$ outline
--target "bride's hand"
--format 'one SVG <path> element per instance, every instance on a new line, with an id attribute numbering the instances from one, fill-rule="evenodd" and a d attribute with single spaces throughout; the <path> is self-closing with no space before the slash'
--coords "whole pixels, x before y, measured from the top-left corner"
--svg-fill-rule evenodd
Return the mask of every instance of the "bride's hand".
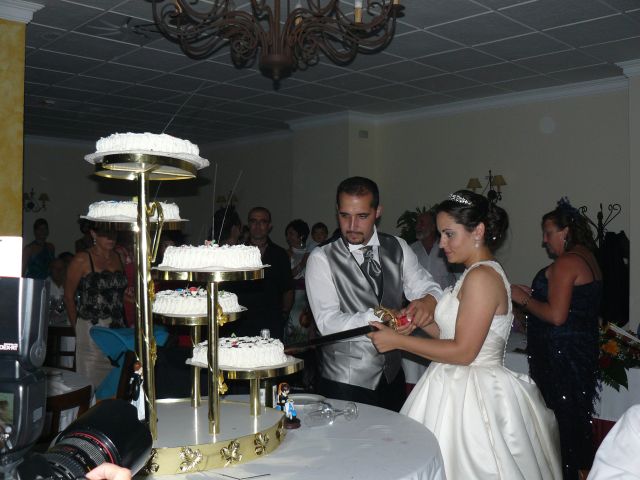
<path id="1" fill-rule="evenodd" d="M 394 330 L 379 322 L 368 322 L 371 326 L 377 329 L 377 331 L 367 334 L 367 336 L 372 342 L 380 354 L 397 349 L 397 340 L 402 337 L 398 334 Z"/>

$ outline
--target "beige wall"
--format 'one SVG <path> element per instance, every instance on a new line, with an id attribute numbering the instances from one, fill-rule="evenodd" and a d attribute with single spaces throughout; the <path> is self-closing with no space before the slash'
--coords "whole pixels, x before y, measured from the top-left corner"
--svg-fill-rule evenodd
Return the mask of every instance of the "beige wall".
<path id="1" fill-rule="evenodd" d="M 25 34 L 25 24 L 5 20 L 0 18 L 0 92 L 0 155 L 0 203 L 2 207 L 2 213 L 0 217 L 0 235 L 17 236 L 21 235 L 22 215 L 22 187 L 23 173 L 22 169 L 23 147 L 24 84 Z"/>
<path id="2" fill-rule="evenodd" d="M 469 177 L 480 177 L 484 184 L 489 168 L 495 174 L 502 174 L 507 181 L 501 206 L 507 210 L 510 220 L 509 238 L 498 254 L 512 282 L 529 283 L 536 271 L 549 262 L 541 245 L 540 216 L 553 208 L 560 197 L 566 195 L 575 206 L 586 205 L 594 222 L 599 204 L 621 203 L 623 213 L 609 225 L 611 231 L 629 230 L 630 193 L 627 179 L 629 175 L 628 96 L 626 92 L 606 94 L 466 113 L 420 121 L 402 122 L 378 127 L 379 147 L 377 151 L 378 163 L 385 167 L 377 179 L 382 191 L 385 213 L 381 227 L 391 231 L 402 210 L 439 201 L 452 191 L 465 187 Z"/>

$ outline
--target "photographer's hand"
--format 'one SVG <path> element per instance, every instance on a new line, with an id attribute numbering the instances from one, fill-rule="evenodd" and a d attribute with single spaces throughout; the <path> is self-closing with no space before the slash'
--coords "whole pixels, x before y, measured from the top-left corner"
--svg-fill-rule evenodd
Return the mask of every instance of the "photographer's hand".
<path id="1" fill-rule="evenodd" d="M 131 480 L 132 476 L 131 471 L 125 468 L 109 463 L 103 463 L 86 474 L 86 478 L 89 480 Z"/>

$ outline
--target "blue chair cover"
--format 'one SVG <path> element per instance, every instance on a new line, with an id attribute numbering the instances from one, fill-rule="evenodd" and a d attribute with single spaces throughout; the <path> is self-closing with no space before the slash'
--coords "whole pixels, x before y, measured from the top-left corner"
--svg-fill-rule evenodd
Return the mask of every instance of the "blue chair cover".
<path id="1" fill-rule="evenodd" d="M 114 329 L 98 326 L 91 327 L 90 334 L 92 339 L 109 359 L 114 368 L 96 389 L 96 399 L 112 398 L 116 395 L 126 350 L 135 351 L 135 334 L 133 328 L 126 328 Z M 166 342 L 168 338 L 168 332 L 165 326 L 158 325 L 154 327 L 154 334 L 156 342 L 158 346 L 163 346 Z"/>

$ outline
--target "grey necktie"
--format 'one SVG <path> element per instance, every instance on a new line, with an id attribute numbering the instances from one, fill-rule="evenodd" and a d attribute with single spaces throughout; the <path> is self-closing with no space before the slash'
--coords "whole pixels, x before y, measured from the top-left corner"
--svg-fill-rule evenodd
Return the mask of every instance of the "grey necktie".
<path id="1" fill-rule="evenodd" d="M 361 249 L 363 253 L 364 259 L 363 263 L 361 264 L 361 268 L 365 275 L 369 277 L 376 296 L 379 300 L 381 299 L 382 285 L 382 270 L 380 264 L 375 260 L 372 246 L 366 246 Z"/>

